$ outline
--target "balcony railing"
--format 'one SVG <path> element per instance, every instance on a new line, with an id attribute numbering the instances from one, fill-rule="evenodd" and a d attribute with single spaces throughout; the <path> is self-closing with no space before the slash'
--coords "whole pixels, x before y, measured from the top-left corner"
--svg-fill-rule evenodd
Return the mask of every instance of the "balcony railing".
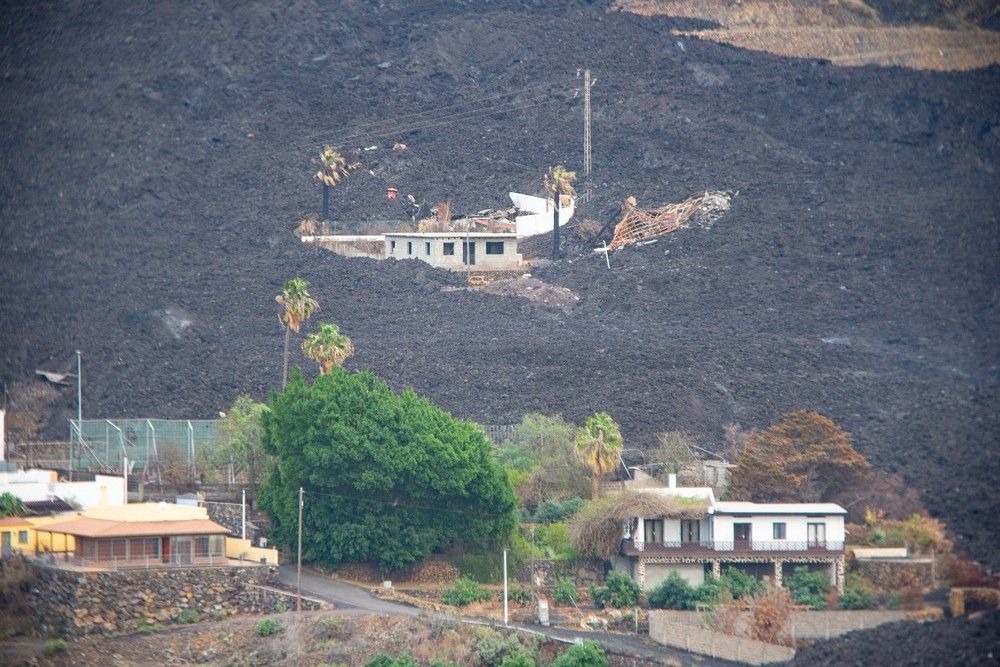
<path id="1" fill-rule="evenodd" d="M 789 552 L 806 553 L 814 552 L 819 553 L 842 552 L 844 548 L 844 542 L 825 541 L 754 540 L 748 541 L 717 540 L 688 542 L 674 541 L 653 542 L 649 541 L 626 540 L 624 544 L 626 552 L 660 553 L 681 555 L 711 553 L 709 554 L 724 553 L 785 553 Z"/>

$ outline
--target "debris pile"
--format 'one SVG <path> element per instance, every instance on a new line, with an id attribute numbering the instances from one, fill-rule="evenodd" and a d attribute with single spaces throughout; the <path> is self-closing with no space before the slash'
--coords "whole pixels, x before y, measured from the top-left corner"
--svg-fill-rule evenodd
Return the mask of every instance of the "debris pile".
<path id="1" fill-rule="evenodd" d="M 732 193 L 725 191 L 708 191 L 703 194 L 691 197 L 682 202 L 652 209 L 639 209 L 635 197 L 629 197 L 623 204 L 621 220 L 616 224 L 610 248 L 618 248 L 694 225 L 708 227 L 730 209 Z"/>

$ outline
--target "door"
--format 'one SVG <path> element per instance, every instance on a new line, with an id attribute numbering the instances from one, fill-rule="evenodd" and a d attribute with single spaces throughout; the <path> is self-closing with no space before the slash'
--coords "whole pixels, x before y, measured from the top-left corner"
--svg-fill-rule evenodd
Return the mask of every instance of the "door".
<path id="1" fill-rule="evenodd" d="M 463 242 L 463 262 L 469 265 L 476 265 L 476 242 L 469 241 L 471 242 Z"/>
<path id="2" fill-rule="evenodd" d="M 734 523 L 734 550 L 750 551 L 751 547 L 751 540 L 752 536 L 751 529 L 751 523 Z"/>
<path id="3" fill-rule="evenodd" d="M 173 546 L 174 556 L 172 560 L 175 564 L 186 565 L 193 564 L 193 539 L 189 536 L 173 537 Z"/>
<path id="4" fill-rule="evenodd" d="M 682 520 L 680 525 L 681 529 L 681 540 L 682 544 L 696 544 L 700 542 L 700 520 Z"/>
<path id="5" fill-rule="evenodd" d="M 0 548 L 0 555 L 4 555 L 4 556 L 12 554 L 13 551 L 12 546 L 12 532 L 8 531 L 2 532 L 2 548 Z"/>
<path id="6" fill-rule="evenodd" d="M 826 544 L 825 529 L 825 523 L 807 523 L 807 543 L 810 548 L 824 548 Z"/>

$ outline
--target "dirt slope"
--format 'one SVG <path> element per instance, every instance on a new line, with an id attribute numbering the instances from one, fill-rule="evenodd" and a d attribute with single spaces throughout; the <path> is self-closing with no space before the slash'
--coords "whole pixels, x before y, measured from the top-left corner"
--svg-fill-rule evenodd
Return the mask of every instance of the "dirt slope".
<path id="1" fill-rule="evenodd" d="M 606 13 L 598 3 L 450 2 L 321 3 L 299 0 L 287 3 L 3 4 L 0 28 L 0 372 L 5 381 L 66 362 L 77 347 L 85 353 L 87 416 L 212 417 L 242 391 L 262 398 L 280 377 L 281 331 L 273 298 L 283 280 L 298 274 L 311 281 L 325 318 L 339 323 L 359 350 L 351 364 L 427 394 L 462 417 L 507 424 L 533 408 L 577 418 L 607 408 L 639 445 L 663 429 L 691 429 L 711 446 L 727 423 L 758 427 L 797 407 L 821 409 L 854 433 L 859 449 L 916 485 L 974 555 L 999 565 L 997 474 L 997 303 L 1000 140 L 1000 68 L 948 74 L 873 68 L 839 68 L 672 37 L 668 31 L 697 23 Z M 334 211 L 347 228 L 405 214 L 383 198 L 388 184 L 427 202 L 450 197 L 459 211 L 506 204 L 506 190 L 537 191 L 546 166 L 580 164 L 580 100 L 573 97 L 578 66 L 594 69 L 594 202 L 580 214 L 603 220 L 629 193 L 654 206 L 709 189 L 739 190 L 732 212 L 709 230 L 685 230 L 658 244 L 614 254 L 610 271 L 597 258 L 540 269 L 534 274 L 581 296 L 570 314 L 541 309 L 514 297 L 439 291 L 457 278 L 417 265 L 345 259 L 302 247 L 290 234 L 295 219 L 320 206 L 310 158 L 325 141 L 344 148 L 381 145 L 332 196 Z M 50 432 L 63 435 L 73 399 L 69 395 Z M 395 140 L 409 145 L 401 154 L 387 150 Z"/>

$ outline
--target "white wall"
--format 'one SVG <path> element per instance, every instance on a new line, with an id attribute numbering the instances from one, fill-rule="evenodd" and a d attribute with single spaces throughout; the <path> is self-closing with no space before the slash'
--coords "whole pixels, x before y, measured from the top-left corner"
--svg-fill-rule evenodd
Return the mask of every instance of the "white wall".
<path id="1" fill-rule="evenodd" d="M 787 525 L 785 541 L 805 543 L 807 539 L 807 523 L 824 523 L 826 527 L 826 542 L 843 542 L 845 538 L 844 519 L 843 515 L 829 515 L 821 517 L 808 517 L 804 515 L 755 515 L 751 517 L 736 517 L 728 515 L 717 515 L 713 517 L 714 540 L 718 542 L 732 542 L 734 537 L 734 523 L 751 523 L 751 538 L 753 542 L 775 542 L 773 535 L 773 523 L 783 522 Z"/>
<path id="2" fill-rule="evenodd" d="M 96 475 L 94 481 L 59 482 L 55 471 L 36 469 L 9 473 L 0 473 L 0 493 L 8 491 L 25 502 L 38 502 L 58 498 L 83 509 L 104 505 L 114 506 L 123 504 L 124 496 L 124 480 L 119 477 Z"/>
<path id="3" fill-rule="evenodd" d="M 385 257 L 395 259 L 419 259 L 437 267 L 452 269 L 463 269 L 467 268 L 463 258 L 463 248 L 466 238 L 462 233 L 451 236 L 422 237 L 418 235 L 410 236 L 387 236 L 385 242 Z M 472 270 L 486 269 L 496 265 L 515 267 L 523 260 L 522 255 L 518 253 L 516 239 L 510 236 L 497 238 L 479 237 L 472 235 L 468 242 L 474 246 L 476 264 L 472 265 Z M 499 255 L 486 254 L 486 242 L 503 242 L 504 253 Z M 453 255 L 444 255 L 444 243 L 453 243 L 454 251 Z M 412 252 L 408 253 L 408 244 L 412 244 Z M 430 253 L 426 252 L 428 242 L 430 246 Z"/>
<path id="4" fill-rule="evenodd" d="M 648 591 L 653 589 L 668 577 L 671 572 L 676 572 L 692 586 L 698 586 L 704 583 L 704 564 L 667 564 L 645 563 L 645 581 L 644 590 Z"/>

